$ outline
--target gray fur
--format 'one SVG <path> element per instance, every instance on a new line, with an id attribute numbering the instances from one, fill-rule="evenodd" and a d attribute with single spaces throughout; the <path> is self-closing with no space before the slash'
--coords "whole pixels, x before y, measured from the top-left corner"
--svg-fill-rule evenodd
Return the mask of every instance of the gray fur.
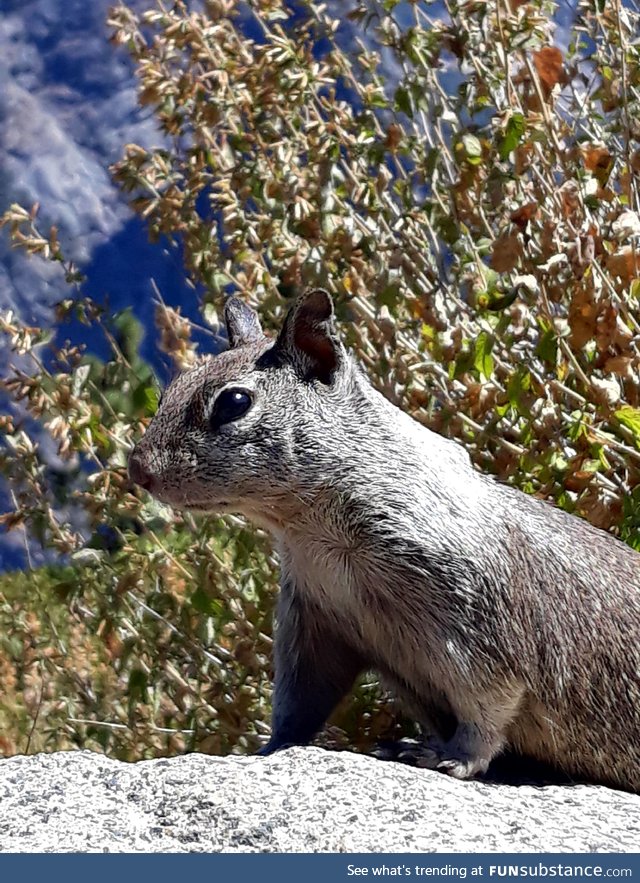
<path id="1" fill-rule="evenodd" d="M 232 348 L 246 345 L 261 339 L 263 335 L 260 323 L 257 314 L 241 300 L 236 297 L 230 297 L 225 304 L 224 315 L 229 345 Z"/>
<path id="2" fill-rule="evenodd" d="M 463 448 L 426 429 L 377 393 L 336 337 L 330 300 L 325 293 L 311 292 L 294 304 L 276 343 L 257 337 L 205 361 L 172 382 L 152 423 L 131 456 L 130 475 L 167 504 L 207 511 L 242 513 L 273 533 L 279 550 L 283 578 L 275 642 L 276 675 L 272 740 L 265 751 L 310 740 L 364 667 L 378 670 L 429 733 L 433 765 L 461 779 L 478 774 L 506 747 L 553 764 L 570 774 L 640 791 L 640 555 L 604 531 L 474 471 Z M 206 422 L 216 394 L 228 387 L 250 390 L 255 403 L 243 418 L 212 431 Z"/>

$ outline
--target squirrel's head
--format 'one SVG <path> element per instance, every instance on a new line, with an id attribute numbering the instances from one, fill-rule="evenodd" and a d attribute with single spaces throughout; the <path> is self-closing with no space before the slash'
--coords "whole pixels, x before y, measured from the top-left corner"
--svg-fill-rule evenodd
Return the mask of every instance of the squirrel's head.
<path id="1" fill-rule="evenodd" d="M 199 364 L 176 378 L 164 392 L 157 412 L 141 441 L 136 445 L 129 458 L 130 479 L 170 506 L 210 512 L 239 512 L 267 522 L 278 521 L 278 510 L 306 494 L 310 474 L 318 473 L 331 452 L 332 425 L 339 421 L 340 403 L 351 386 L 355 368 L 335 333 L 333 303 L 326 291 L 317 288 L 301 296 L 290 309 L 275 343 L 264 335 L 257 314 L 235 296 L 226 302 L 224 314 L 230 349 L 218 355 L 204 358 Z"/>

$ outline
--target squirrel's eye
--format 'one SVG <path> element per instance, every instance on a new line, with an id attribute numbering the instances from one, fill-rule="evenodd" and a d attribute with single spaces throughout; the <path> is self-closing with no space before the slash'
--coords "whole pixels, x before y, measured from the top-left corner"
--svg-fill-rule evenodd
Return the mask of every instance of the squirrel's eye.
<path id="1" fill-rule="evenodd" d="M 227 389 L 220 393 L 215 402 L 210 419 L 210 425 L 215 428 L 234 421 L 243 416 L 250 408 L 252 404 L 252 397 L 250 393 L 244 390 L 238 389 Z"/>

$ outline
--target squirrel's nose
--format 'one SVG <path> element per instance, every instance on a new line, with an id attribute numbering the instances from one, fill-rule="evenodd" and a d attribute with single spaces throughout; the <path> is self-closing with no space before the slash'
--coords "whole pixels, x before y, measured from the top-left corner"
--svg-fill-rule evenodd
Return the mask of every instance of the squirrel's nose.
<path id="1" fill-rule="evenodd" d="M 153 480 L 153 476 L 145 466 L 142 461 L 136 449 L 134 449 L 129 458 L 128 465 L 128 474 L 130 479 L 144 489 L 148 491 L 152 491 Z"/>

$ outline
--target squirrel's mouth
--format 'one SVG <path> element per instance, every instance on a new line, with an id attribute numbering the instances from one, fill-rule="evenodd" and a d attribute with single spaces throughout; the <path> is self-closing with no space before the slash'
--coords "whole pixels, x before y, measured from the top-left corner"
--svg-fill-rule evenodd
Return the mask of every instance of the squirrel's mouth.
<path id="1" fill-rule="evenodd" d="M 223 514 L 230 511 L 233 507 L 229 500 L 207 499 L 202 499 L 195 495 L 190 495 L 188 491 L 156 486 L 147 489 L 150 494 L 161 503 L 176 510 L 204 514 Z"/>
<path id="2" fill-rule="evenodd" d="M 266 506 L 256 506 L 246 502 L 236 502 L 220 499 L 210 499 L 204 500 L 191 498 L 187 493 L 154 492 L 153 496 L 161 502 L 175 510 L 198 515 L 218 516 L 235 515 L 243 516 L 261 528 L 268 531 L 281 531 L 285 526 L 286 520 L 281 517 L 274 507 Z"/>
<path id="3" fill-rule="evenodd" d="M 209 501 L 205 503 L 193 502 L 185 503 L 180 506 L 176 506 L 173 508 L 180 508 L 196 514 L 225 514 L 232 510 L 231 504 L 226 501 L 217 501 L 213 503 Z"/>
<path id="4" fill-rule="evenodd" d="M 177 511 L 188 512 L 194 514 L 220 516 L 235 514 L 243 516 L 265 529 L 282 528 L 283 518 L 277 506 L 265 500 L 219 498 L 212 496 L 204 497 L 199 493 L 191 493 L 189 487 L 169 485 L 159 479 L 150 487 L 145 488 L 155 499 Z"/>
<path id="5" fill-rule="evenodd" d="M 188 511 L 197 514 L 224 514 L 233 509 L 232 504 L 225 500 L 203 500 L 191 498 L 185 495 L 181 495 L 176 497 L 166 497 L 163 502 L 175 509 Z"/>

